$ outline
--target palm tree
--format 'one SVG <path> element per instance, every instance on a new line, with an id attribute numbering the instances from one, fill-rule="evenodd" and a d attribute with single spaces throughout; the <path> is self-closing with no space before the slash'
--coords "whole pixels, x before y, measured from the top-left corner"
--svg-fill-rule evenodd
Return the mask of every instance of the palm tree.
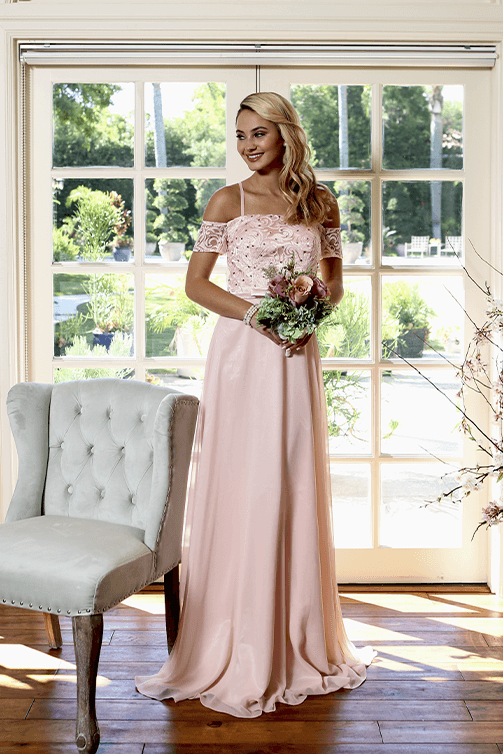
<path id="1" fill-rule="evenodd" d="M 438 170 L 442 168 L 442 142 L 443 128 L 442 111 L 443 105 L 442 86 L 432 86 L 429 102 L 429 109 L 431 116 L 430 168 Z M 432 225 L 432 236 L 437 239 L 441 237 L 441 181 L 432 181 L 430 189 L 431 193 Z"/>

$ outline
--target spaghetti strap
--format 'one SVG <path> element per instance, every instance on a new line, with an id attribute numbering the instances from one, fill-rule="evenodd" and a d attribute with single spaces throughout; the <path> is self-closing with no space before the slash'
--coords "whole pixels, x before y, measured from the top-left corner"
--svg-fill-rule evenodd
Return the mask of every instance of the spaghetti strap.
<path id="1" fill-rule="evenodd" d="M 241 182 L 239 182 L 240 193 L 241 199 L 241 216 L 243 216 L 245 214 L 244 209 L 244 190 Z"/>

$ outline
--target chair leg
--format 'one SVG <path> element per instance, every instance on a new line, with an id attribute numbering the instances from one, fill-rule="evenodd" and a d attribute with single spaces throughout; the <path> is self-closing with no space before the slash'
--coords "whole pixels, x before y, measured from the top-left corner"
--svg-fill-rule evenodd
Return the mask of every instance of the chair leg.
<path id="1" fill-rule="evenodd" d="M 77 708 L 76 743 L 78 751 L 84 754 L 95 754 L 99 746 L 100 736 L 95 707 L 96 682 L 103 630 L 103 618 L 102 613 L 88 616 L 77 616 L 72 618 L 72 622 L 77 671 Z"/>
<path id="2" fill-rule="evenodd" d="M 171 653 L 177 635 L 180 609 L 179 600 L 179 570 L 177 565 L 170 571 L 164 575 L 165 616 L 168 652 Z"/>
<path id="3" fill-rule="evenodd" d="M 51 649 L 59 649 L 62 645 L 62 638 L 58 616 L 50 613 L 44 613 L 44 622 L 48 643 Z"/>

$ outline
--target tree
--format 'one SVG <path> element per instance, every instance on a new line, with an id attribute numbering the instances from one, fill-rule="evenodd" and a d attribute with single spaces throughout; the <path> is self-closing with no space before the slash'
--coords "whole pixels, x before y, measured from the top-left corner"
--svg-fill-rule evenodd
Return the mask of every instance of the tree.
<path id="1" fill-rule="evenodd" d="M 185 113 L 179 124 L 186 136 L 187 140 L 186 152 L 192 157 L 190 165 L 200 167 L 224 167 L 226 162 L 226 124 L 225 85 L 217 82 L 209 82 L 202 85 L 195 90 L 193 98 L 195 105 L 193 109 Z"/>
<path id="2" fill-rule="evenodd" d="M 442 86 L 432 86 L 429 101 L 429 109 L 431 116 L 431 133 L 430 156 L 430 165 L 431 169 L 442 169 L 442 136 L 443 132 L 442 111 L 443 103 Z M 433 238 L 441 238 L 441 181 L 432 181 L 430 186 L 431 194 L 432 222 L 432 234 Z"/>
<path id="3" fill-rule="evenodd" d="M 343 85 L 338 85 L 338 92 L 339 118 L 339 141 L 340 163 L 340 168 L 349 168 L 349 150 L 348 127 L 347 93 L 347 86 Z"/>
<path id="4" fill-rule="evenodd" d="M 100 120 L 102 111 L 109 108 L 113 95 L 120 90 L 120 86 L 111 84 L 87 84 L 55 83 L 53 87 L 53 114 L 55 126 L 71 125 L 83 134 L 86 138 L 91 139 L 95 127 Z"/>
<path id="5" fill-rule="evenodd" d="M 160 83 L 152 83 L 153 90 L 154 120 L 155 161 L 156 167 L 167 167 L 166 143 L 164 129 L 161 86 Z"/>

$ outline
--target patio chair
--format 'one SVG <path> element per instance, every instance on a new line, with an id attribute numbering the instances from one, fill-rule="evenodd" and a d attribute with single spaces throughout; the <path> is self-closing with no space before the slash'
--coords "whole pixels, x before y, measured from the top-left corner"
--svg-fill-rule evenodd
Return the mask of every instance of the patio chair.
<path id="1" fill-rule="evenodd" d="M 8 413 L 18 452 L 19 477 L 4 524 L 0 525 L 0 604 L 19 607 L 43 613 L 51 648 L 62 646 L 58 615 L 71 616 L 77 669 L 77 710 L 76 743 L 79 752 L 96 753 L 100 740 L 95 708 L 96 679 L 102 638 L 104 612 L 164 575 L 167 641 L 170 651 L 176 638 L 179 608 L 178 579 L 186 487 L 199 399 L 168 388 L 130 380 L 102 379 L 54 384 L 17 383 L 9 392 L 7 400 Z"/>
<path id="2" fill-rule="evenodd" d="M 405 257 L 415 255 L 413 254 L 418 254 L 422 257 L 429 252 L 429 236 L 411 236 L 411 243 L 404 243 L 404 253 Z"/>
<path id="3" fill-rule="evenodd" d="M 443 249 L 442 248 L 442 253 L 447 254 L 454 254 L 461 255 L 463 248 L 463 236 L 445 236 L 445 245 Z"/>

